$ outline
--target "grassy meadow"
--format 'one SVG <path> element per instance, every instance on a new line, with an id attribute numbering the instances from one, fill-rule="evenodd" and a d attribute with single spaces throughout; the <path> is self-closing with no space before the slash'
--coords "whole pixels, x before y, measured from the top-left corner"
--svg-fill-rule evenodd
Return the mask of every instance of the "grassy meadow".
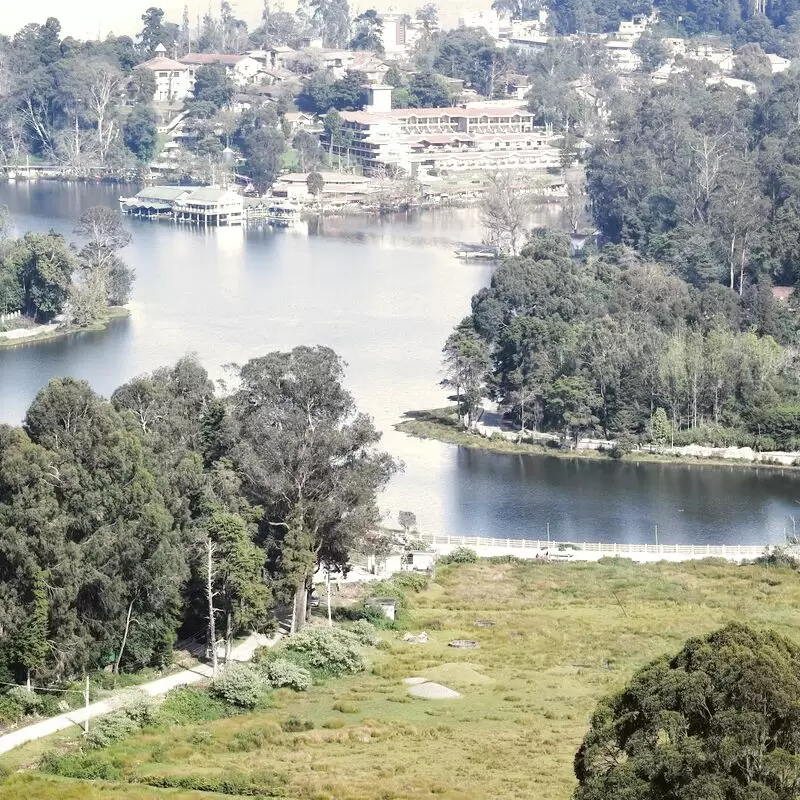
<path id="1" fill-rule="evenodd" d="M 0 787 L 1 800 L 94 798 L 136 800 L 161 797 L 188 800 L 223 796 L 198 789 L 224 776 L 234 776 L 253 795 L 304 800 L 343 800 L 533 798 L 540 800 L 567 800 L 573 788 L 572 760 L 598 698 L 623 686 L 636 668 L 662 653 L 677 651 L 687 637 L 703 634 L 733 620 L 772 628 L 800 641 L 800 582 L 798 574 L 787 568 L 735 565 L 713 561 L 647 565 L 608 559 L 598 563 L 482 563 L 445 568 L 430 588 L 410 598 L 411 630 L 428 630 L 432 640 L 424 646 L 402 642 L 402 632 L 383 631 L 384 645 L 368 651 L 372 667 L 367 673 L 318 685 L 303 695 L 277 690 L 272 708 L 236 717 L 139 733 L 100 752 L 115 780 L 92 782 L 44 775 L 35 769 L 42 752 L 55 745 L 39 742 L 0 758 L 0 768 L 12 773 Z M 423 675 L 460 691 L 464 697 L 446 702 L 410 699 L 402 678 Z M 280 726 L 292 717 L 315 726 L 310 730 L 290 734 Z M 478 650 L 458 650 L 447 646 L 456 637 L 478 640 Z M 243 796 L 234 788 L 227 789 L 227 796 Z M 481 620 L 495 623 L 490 628 L 475 624 Z M 58 747 L 69 747 L 62 736 Z"/>

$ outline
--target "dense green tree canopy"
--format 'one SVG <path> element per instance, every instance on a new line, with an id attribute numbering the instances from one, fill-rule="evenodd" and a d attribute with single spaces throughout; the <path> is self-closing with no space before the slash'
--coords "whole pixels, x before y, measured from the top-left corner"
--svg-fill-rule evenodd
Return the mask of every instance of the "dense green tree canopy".
<path id="1" fill-rule="evenodd" d="M 218 398 L 204 368 L 190 355 L 172 366 L 132 379 L 114 393 L 110 402 L 96 395 L 86 383 L 68 378 L 52 380 L 33 401 L 22 428 L 0 427 L 0 601 L 4 609 L 0 632 L 0 675 L 23 682 L 32 673 L 38 683 L 66 679 L 105 665 L 120 671 L 167 663 L 179 628 L 194 636 L 209 624 L 206 589 L 209 547 L 215 624 L 230 646 L 234 635 L 260 629 L 269 621 L 274 596 L 305 595 L 315 568 L 321 562 L 346 566 L 351 551 L 377 522 L 376 495 L 397 466 L 377 448 L 379 435 L 342 386 L 343 362 L 327 348 L 298 348 L 290 353 L 272 353 L 242 366 L 240 391 Z M 298 626 L 306 615 L 298 606 Z"/>
<path id="2" fill-rule="evenodd" d="M 782 347 L 792 341 L 798 323 L 792 311 L 774 299 L 768 281 L 741 295 L 717 283 L 701 289 L 687 283 L 670 268 L 640 256 L 626 247 L 608 246 L 579 260 L 572 257 L 567 239 L 556 234 L 536 234 L 516 257 L 506 258 L 494 272 L 490 285 L 473 296 L 472 313 L 449 339 L 448 385 L 467 384 L 452 365 L 459 365 L 457 342 L 478 336 L 491 355 L 491 367 L 484 365 L 472 388 L 471 411 L 474 415 L 483 395 L 488 393 L 501 401 L 524 428 L 559 432 L 565 443 L 593 430 L 606 435 L 652 438 L 653 415 L 660 407 L 670 417 L 670 441 L 708 441 L 754 445 L 763 449 L 794 446 L 800 434 L 795 406 L 799 387 L 791 365 L 791 354 Z"/>
<path id="3" fill-rule="evenodd" d="M 760 632 L 739 624 L 732 624 L 701 639 L 690 639 L 678 654 L 658 659 L 635 674 L 625 690 L 602 702 L 593 715 L 590 730 L 575 757 L 575 772 L 579 782 L 574 800 L 606 800 L 610 797 L 623 797 L 629 800 L 689 800 L 715 798 L 722 800 L 793 800 L 798 794 L 800 735 L 800 647 L 775 632 Z"/>

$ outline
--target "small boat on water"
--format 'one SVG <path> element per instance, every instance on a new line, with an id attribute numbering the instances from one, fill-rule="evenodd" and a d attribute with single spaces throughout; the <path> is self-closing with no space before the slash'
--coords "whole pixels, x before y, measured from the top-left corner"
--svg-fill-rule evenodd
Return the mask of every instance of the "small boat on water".
<path id="1" fill-rule="evenodd" d="M 269 205 L 267 212 L 267 220 L 269 224 L 278 227 L 290 227 L 302 223 L 303 220 L 300 206 L 291 203 L 283 202 L 276 202 Z"/>

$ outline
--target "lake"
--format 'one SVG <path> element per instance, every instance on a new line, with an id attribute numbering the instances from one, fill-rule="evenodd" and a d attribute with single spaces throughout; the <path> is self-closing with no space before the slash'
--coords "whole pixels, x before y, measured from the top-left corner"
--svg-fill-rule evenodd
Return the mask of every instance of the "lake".
<path id="1" fill-rule="evenodd" d="M 211 230 L 126 219 L 135 239 L 123 256 L 137 271 L 129 319 L 115 322 L 107 331 L 0 350 L 0 422 L 19 423 L 35 394 L 51 377 L 69 375 L 85 379 L 104 396 L 132 376 L 172 362 L 187 352 L 195 352 L 215 379 L 225 377 L 224 365 L 300 344 L 325 344 L 335 349 L 348 363 L 347 382 L 361 409 L 371 414 L 384 434 L 384 446 L 405 463 L 405 472 L 394 479 L 380 502 L 389 522 L 402 510 L 414 511 L 423 532 L 538 539 L 545 536 L 548 522 L 552 539 L 631 542 L 653 541 L 657 524 L 660 542 L 753 544 L 779 542 L 792 531 L 800 497 L 799 477 L 787 470 L 622 463 L 494 454 L 414 439 L 392 430 L 404 411 L 444 405 L 446 393 L 439 387 L 441 347 L 451 328 L 469 311 L 471 295 L 490 281 L 491 265 L 457 260 L 452 253 L 459 242 L 479 242 L 482 234 L 475 210 L 442 210 L 380 219 L 361 217 L 327 219 L 310 233 L 271 230 L 268 226 Z M 129 188 L 35 182 L 0 185 L 0 203 L 10 208 L 13 233 L 53 229 L 69 236 L 81 211 L 97 203 L 117 207 L 119 195 L 134 192 Z"/>

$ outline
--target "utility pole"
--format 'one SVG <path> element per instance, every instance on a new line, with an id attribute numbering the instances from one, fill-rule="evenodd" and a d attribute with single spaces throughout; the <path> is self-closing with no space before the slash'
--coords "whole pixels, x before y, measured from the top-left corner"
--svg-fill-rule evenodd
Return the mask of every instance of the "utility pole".
<path id="1" fill-rule="evenodd" d="M 658 545 L 658 526 L 656 523 L 655 528 L 655 543 L 657 547 Z"/>
<path id="2" fill-rule="evenodd" d="M 85 691 L 84 689 L 85 707 L 84 735 L 88 734 L 89 730 L 89 716 L 90 694 L 90 686 L 89 677 L 87 673 L 85 680 Z"/>

